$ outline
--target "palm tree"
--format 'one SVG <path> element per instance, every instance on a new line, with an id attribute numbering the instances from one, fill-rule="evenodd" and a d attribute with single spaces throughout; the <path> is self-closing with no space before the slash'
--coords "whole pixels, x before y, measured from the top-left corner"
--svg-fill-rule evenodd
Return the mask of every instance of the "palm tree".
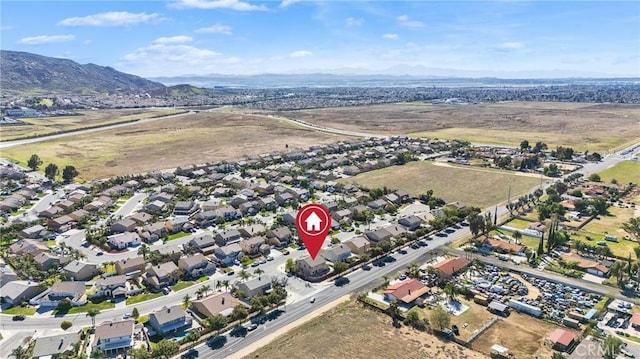
<path id="1" fill-rule="evenodd" d="M 217 280 L 215 283 L 215 289 L 218 290 L 222 287 L 222 285 L 221 281 Z"/>
<path id="2" fill-rule="evenodd" d="M 389 311 L 391 315 L 394 320 L 400 316 L 400 309 L 399 309 L 397 301 L 393 300 L 389 305 Z"/>
<path id="3" fill-rule="evenodd" d="M 522 237 L 522 233 L 520 231 L 516 231 L 513 233 L 513 237 L 516 243 L 519 244 Z"/>
<path id="4" fill-rule="evenodd" d="M 243 269 L 238 273 L 238 277 L 242 280 L 245 281 L 250 278 L 250 274 L 245 270 Z"/>
<path id="5" fill-rule="evenodd" d="M 87 310 L 86 316 L 88 316 L 91 318 L 92 324 L 92 328 L 95 328 L 95 317 L 101 312 L 97 309 L 92 309 L 94 308 Z"/>
<path id="6" fill-rule="evenodd" d="M 261 274 L 262 274 L 266 273 L 260 268 L 258 268 L 254 270 L 253 274 L 256 276 L 258 276 L 259 279 L 261 279 Z"/>
<path id="7" fill-rule="evenodd" d="M 227 279 L 221 281 L 221 286 L 225 288 L 225 291 L 227 291 L 230 284 L 229 280 L 225 280 Z"/>
<path id="8" fill-rule="evenodd" d="M 17 346 L 19 347 L 14 348 L 11 353 L 10 355 L 17 359 L 22 359 L 27 357 L 27 351 L 21 346 Z"/>
<path id="9" fill-rule="evenodd" d="M 418 278 L 419 276 L 419 267 L 416 263 L 412 263 L 408 266 L 407 275 L 411 278 Z"/>
<path id="10" fill-rule="evenodd" d="M 202 297 L 204 294 L 205 293 L 204 286 L 201 286 L 203 287 L 199 287 L 196 291 L 196 294 L 198 298 Z"/>
<path id="11" fill-rule="evenodd" d="M 189 307 L 191 303 L 191 298 L 188 293 L 183 298 L 182 304 L 185 309 Z"/>
<path id="12" fill-rule="evenodd" d="M 455 298 L 456 293 L 457 289 L 456 286 L 452 283 L 447 283 L 443 290 L 444 293 L 448 295 L 449 298 L 452 302 Z"/>
<path id="13" fill-rule="evenodd" d="M 210 285 L 204 284 L 206 285 L 203 285 L 200 289 L 204 290 L 203 291 L 203 294 L 206 296 L 211 289 L 212 289 Z"/>
<path id="14" fill-rule="evenodd" d="M 146 260 L 148 256 L 151 251 L 147 244 L 145 243 L 143 243 L 139 248 L 137 252 L 138 255 L 143 257 Z"/>

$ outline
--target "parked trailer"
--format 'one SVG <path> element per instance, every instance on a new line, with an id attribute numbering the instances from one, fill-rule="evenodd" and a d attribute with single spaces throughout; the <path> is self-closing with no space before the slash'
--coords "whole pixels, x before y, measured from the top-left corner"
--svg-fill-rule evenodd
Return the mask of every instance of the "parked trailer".
<path id="1" fill-rule="evenodd" d="M 488 298 L 484 296 L 480 295 L 475 295 L 473 299 L 475 303 L 485 306 L 488 304 Z"/>
<path id="2" fill-rule="evenodd" d="M 585 322 L 584 315 L 582 315 L 582 314 L 572 311 L 568 313 L 567 312 L 567 316 L 580 322 Z"/>
<path id="3" fill-rule="evenodd" d="M 580 322 L 577 320 L 566 317 L 563 320 L 563 324 L 568 327 L 577 329 L 580 325 Z"/>
<path id="4" fill-rule="evenodd" d="M 522 302 L 513 299 L 509 299 L 509 306 L 516 310 L 516 311 L 524 313 L 531 315 L 535 317 L 541 317 L 542 315 L 542 308 L 538 307 Z"/>

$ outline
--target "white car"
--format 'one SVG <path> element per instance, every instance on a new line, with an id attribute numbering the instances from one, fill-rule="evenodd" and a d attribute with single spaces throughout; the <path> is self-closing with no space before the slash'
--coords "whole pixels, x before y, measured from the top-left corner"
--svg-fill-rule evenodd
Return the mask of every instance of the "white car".
<path id="1" fill-rule="evenodd" d="M 312 299 L 311 297 L 310 303 L 315 303 L 316 298 L 314 296 Z"/>

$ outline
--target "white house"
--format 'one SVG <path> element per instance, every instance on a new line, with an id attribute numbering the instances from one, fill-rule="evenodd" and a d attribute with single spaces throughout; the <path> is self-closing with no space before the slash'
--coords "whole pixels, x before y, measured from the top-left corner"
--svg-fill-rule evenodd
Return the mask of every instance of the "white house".
<path id="1" fill-rule="evenodd" d="M 133 232 L 127 232 L 108 236 L 108 243 L 118 249 L 124 249 L 128 247 L 133 247 L 137 246 L 141 244 L 141 238 L 137 233 Z"/>

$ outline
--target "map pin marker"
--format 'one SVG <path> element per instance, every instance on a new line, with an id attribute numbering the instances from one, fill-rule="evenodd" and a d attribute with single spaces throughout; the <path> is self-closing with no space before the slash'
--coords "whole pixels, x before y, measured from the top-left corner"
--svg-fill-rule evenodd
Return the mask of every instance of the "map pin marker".
<path id="1" fill-rule="evenodd" d="M 299 235 L 306 247 L 308 252 L 312 259 L 315 259 L 323 244 L 331 227 L 331 217 L 329 212 L 324 205 L 312 203 L 304 206 L 298 211 L 296 218 L 296 225 Z"/>

